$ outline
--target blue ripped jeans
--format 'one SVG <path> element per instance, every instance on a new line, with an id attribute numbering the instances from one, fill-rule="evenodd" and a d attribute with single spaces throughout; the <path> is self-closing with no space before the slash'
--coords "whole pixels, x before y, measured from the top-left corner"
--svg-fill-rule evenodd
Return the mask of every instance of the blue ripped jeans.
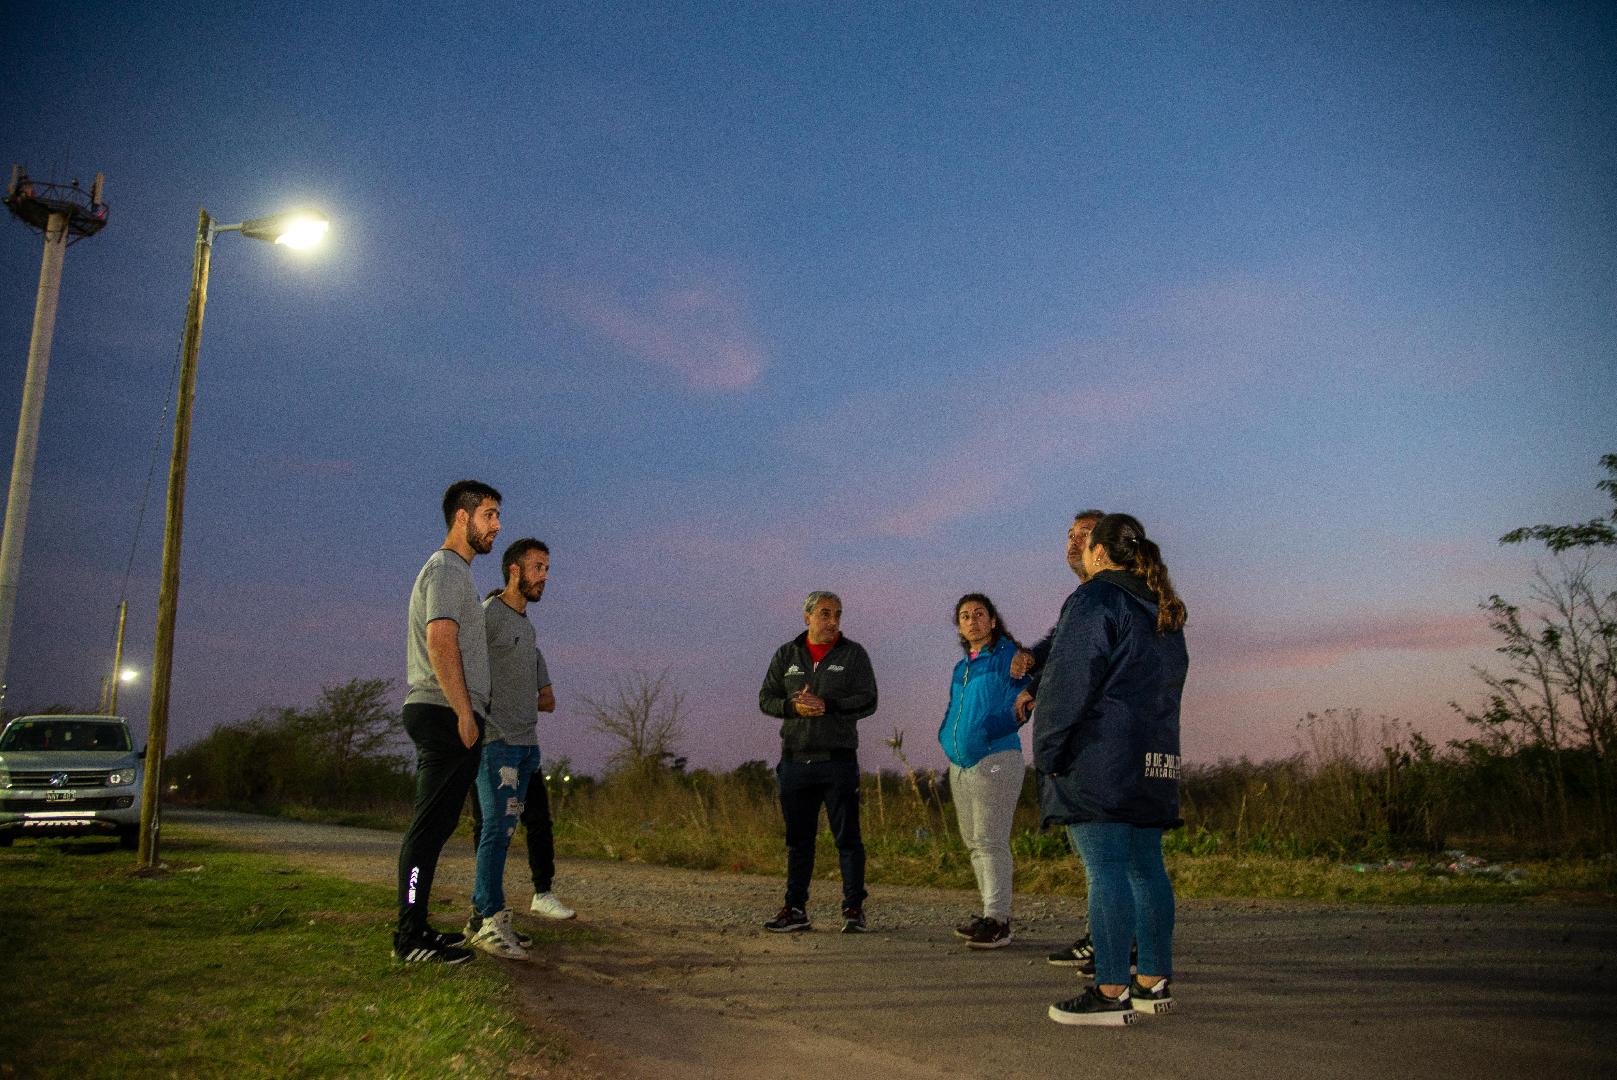
<path id="1" fill-rule="evenodd" d="M 481 917 L 493 916 L 505 907 L 504 878 L 507 852 L 526 799 L 529 782 L 541 762 L 538 746 L 519 746 L 495 740 L 484 743 L 475 783 L 483 815 L 476 856 L 476 876 L 472 902 L 474 912 Z"/>
<path id="2" fill-rule="evenodd" d="M 1148 976 L 1171 976 L 1172 942 L 1175 918 L 1175 897 L 1164 866 L 1161 847 L 1163 830 L 1110 822 L 1068 825 L 1069 836 L 1083 861 L 1088 881 L 1088 912 L 1098 985 L 1129 985 L 1129 946 L 1138 944 L 1138 973 Z"/>

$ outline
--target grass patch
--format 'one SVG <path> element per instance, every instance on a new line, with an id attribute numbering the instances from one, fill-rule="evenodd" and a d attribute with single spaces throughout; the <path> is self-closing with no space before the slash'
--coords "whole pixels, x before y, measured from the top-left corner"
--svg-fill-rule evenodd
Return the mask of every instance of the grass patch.
<path id="1" fill-rule="evenodd" d="M 1483 875 L 1442 873 L 1423 866 L 1397 871 L 1359 870 L 1353 865 L 1328 860 L 1246 855 L 1170 855 L 1167 862 L 1178 896 L 1189 898 L 1249 897 L 1382 904 L 1500 903 L 1532 899 L 1571 902 L 1611 903 L 1617 896 L 1617 865 L 1609 861 L 1579 859 L 1515 862 L 1510 867 L 1520 875 L 1513 880 Z"/>
<path id="2" fill-rule="evenodd" d="M 0 980 L 14 988 L 0 1019 L 0 1077 L 59 1077 L 158 1075 L 257 1077 L 533 1075 L 566 1057 L 561 1041 L 537 1036 L 518 1019 L 516 995 L 502 967 L 481 960 L 456 968 L 396 965 L 390 958 L 392 891 L 297 870 L 274 857 L 230 850 L 165 830 L 168 876 L 148 880 L 130 876 L 132 858 L 112 845 L 88 842 L 28 842 L 0 851 Z"/>

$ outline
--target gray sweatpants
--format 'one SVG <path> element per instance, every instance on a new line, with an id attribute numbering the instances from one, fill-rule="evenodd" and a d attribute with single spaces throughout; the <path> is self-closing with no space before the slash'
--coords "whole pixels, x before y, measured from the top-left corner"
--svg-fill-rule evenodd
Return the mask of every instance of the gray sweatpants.
<path id="1" fill-rule="evenodd" d="M 1024 778 L 1024 763 L 1020 751 L 1008 750 L 988 755 L 968 769 L 951 764 L 949 771 L 951 790 L 962 838 L 968 848 L 974 873 L 982 898 L 984 917 L 1008 923 L 1011 909 L 1013 861 L 1009 843 L 1014 813 Z"/>

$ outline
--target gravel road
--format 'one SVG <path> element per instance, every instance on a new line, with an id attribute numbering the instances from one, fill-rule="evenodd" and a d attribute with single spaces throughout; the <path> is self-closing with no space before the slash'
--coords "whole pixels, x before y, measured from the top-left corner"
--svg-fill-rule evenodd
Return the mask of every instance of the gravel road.
<path id="1" fill-rule="evenodd" d="M 561 860 L 556 889 L 581 914 L 515 972 L 525 1017 L 538 1027 L 564 1030 L 572 1056 L 546 1075 L 571 1078 L 817 1078 L 1043 1077 L 1122 1068 L 1143 1076 L 1209 1078 L 1524 1077 L 1550 1068 L 1560 1078 L 1617 1076 L 1617 909 L 1542 905 L 1387 908 L 1249 901 L 1191 901 L 1180 904 L 1176 949 L 1176 1012 L 1119 1029 L 1064 1028 L 1045 1019 L 1047 1004 L 1077 992 L 1075 974 L 1044 964 L 1044 954 L 1080 933 L 1082 904 L 1062 897 L 1018 898 L 1013 945 L 981 954 L 962 948 L 949 929 L 974 911 L 974 892 L 877 885 L 867 908 L 875 934 L 838 935 L 836 882 L 816 880 L 810 915 L 825 920 L 811 933 L 773 936 L 758 928 L 778 908 L 781 883 L 773 879 L 584 860 Z M 168 820 L 244 848 L 277 852 L 302 865 L 367 882 L 393 882 L 398 834 L 209 812 L 175 811 Z M 458 836 L 446 851 L 435 889 L 440 926 L 456 923 L 470 898 L 471 847 Z M 525 906 L 524 860 L 515 852 L 506 884 L 514 908 Z"/>

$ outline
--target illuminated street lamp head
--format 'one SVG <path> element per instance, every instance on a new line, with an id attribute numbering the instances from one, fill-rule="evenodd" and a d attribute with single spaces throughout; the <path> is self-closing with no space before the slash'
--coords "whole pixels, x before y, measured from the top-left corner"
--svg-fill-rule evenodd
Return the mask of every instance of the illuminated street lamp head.
<path id="1" fill-rule="evenodd" d="M 313 211 L 299 211 L 257 219 L 243 223 L 239 229 L 244 235 L 257 239 L 265 240 L 294 249 L 306 249 L 318 244 L 328 230 L 331 223 L 324 215 Z"/>
<path id="2" fill-rule="evenodd" d="M 124 683 L 131 683 L 137 680 L 139 676 L 138 669 L 131 667 L 125 667 L 120 671 L 119 676 L 120 681 Z"/>

